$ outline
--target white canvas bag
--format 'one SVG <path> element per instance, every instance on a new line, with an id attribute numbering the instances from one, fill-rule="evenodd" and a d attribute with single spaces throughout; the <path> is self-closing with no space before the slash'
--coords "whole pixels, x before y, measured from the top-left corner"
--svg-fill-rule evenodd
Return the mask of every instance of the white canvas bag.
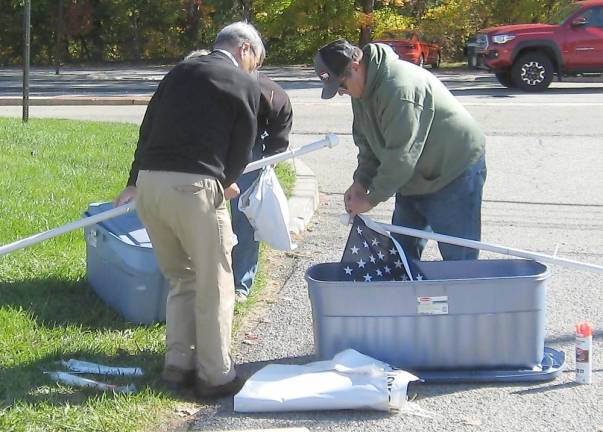
<path id="1" fill-rule="evenodd" d="M 240 195 L 238 207 L 244 213 L 255 230 L 254 237 L 256 241 L 262 241 L 279 250 L 292 250 L 297 246 L 292 242 L 289 231 L 289 212 L 287 199 L 282 189 L 272 165 L 262 169 L 261 174 L 251 186 Z"/>

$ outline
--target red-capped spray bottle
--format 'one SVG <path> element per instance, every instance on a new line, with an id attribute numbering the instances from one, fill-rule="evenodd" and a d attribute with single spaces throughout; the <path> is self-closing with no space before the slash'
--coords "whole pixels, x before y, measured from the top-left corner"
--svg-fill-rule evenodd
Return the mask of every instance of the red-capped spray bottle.
<path id="1" fill-rule="evenodd" d="M 592 327 L 586 322 L 576 325 L 576 382 L 583 384 L 592 384 Z"/>

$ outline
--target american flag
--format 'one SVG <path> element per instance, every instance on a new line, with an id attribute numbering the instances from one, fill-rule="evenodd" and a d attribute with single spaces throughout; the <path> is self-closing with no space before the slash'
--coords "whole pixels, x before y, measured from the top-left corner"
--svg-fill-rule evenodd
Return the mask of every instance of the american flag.
<path id="1" fill-rule="evenodd" d="M 415 270 L 413 265 L 406 258 L 401 246 L 386 232 L 379 232 L 368 227 L 361 217 L 355 216 L 341 261 L 341 277 L 346 281 L 364 282 L 383 281 L 395 281 L 422 280 L 423 276 Z"/>

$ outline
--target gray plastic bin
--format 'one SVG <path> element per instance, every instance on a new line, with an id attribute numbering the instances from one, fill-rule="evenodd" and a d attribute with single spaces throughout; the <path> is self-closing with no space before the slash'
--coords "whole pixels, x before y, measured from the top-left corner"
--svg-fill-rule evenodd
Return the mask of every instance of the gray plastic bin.
<path id="1" fill-rule="evenodd" d="M 147 232 L 137 216 L 136 212 L 132 211 L 126 214 L 85 228 L 87 275 L 89 283 L 101 299 L 131 322 L 146 324 L 165 320 L 165 307 L 169 285 L 159 270 Z M 112 203 L 90 204 L 85 216 L 92 216 L 112 208 Z"/>
<path id="2" fill-rule="evenodd" d="M 320 359 L 327 359 L 344 349 L 351 348 L 400 368 L 422 370 L 501 368 L 516 369 L 530 369 L 540 367 L 544 351 L 545 283 L 550 274 L 545 265 L 533 261 L 510 260 L 436 261 L 415 263 L 427 280 L 408 282 L 344 282 L 340 263 L 325 263 L 312 266 L 305 272 L 312 309 L 315 348 Z"/>

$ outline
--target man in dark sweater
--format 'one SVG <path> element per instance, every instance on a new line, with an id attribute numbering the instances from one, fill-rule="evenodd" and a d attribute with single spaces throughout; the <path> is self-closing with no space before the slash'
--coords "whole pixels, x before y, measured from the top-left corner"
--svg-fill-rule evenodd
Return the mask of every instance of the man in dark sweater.
<path id="1" fill-rule="evenodd" d="M 260 92 L 257 80 L 252 74 L 263 61 L 265 53 L 259 34 L 251 24 L 239 22 L 226 27 L 217 34 L 214 50 L 208 55 L 189 59 L 178 64 L 165 76 L 151 100 L 140 128 L 139 139 L 126 189 L 114 200 L 117 206 L 135 197 L 137 211 L 149 234 L 160 269 L 170 284 L 166 308 L 166 354 L 162 379 L 167 385 L 177 388 L 194 384 L 194 390 L 199 398 L 224 396 L 238 391 L 240 383 L 229 354 L 235 298 L 231 259 L 233 235 L 226 202 L 239 194 L 236 181 L 248 163 L 255 140 Z"/>
<path id="2" fill-rule="evenodd" d="M 255 144 L 252 151 L 252 160 L 254 161 L 280 153 L 286 150 L 289 144 L 289 134 L 292 127 L 292 109 L 290 100 L 285 90 L 263 73 L 256 73 L 260 89 L 260 101 L 257 120 L 258 126 Z M 246 302 L 257 272 L 259 253 L 259 242 L 254 239 L 255 230 L 244 213 L 238 209 L 239 198 L 238 196 L 231 201 L 231 208 L 232 228 L 237 238 L 237 242 L 232 251 L 232 265 L 234 278 L 236 302 L 241 303 Z M 260 174 L 262 170 L 257 170 L 244 174 L 236 181 L 242 195 L 253 184 Z M 185 60 L 209 54 L 208 50 L 195 50 L 188 54 Z"/>

